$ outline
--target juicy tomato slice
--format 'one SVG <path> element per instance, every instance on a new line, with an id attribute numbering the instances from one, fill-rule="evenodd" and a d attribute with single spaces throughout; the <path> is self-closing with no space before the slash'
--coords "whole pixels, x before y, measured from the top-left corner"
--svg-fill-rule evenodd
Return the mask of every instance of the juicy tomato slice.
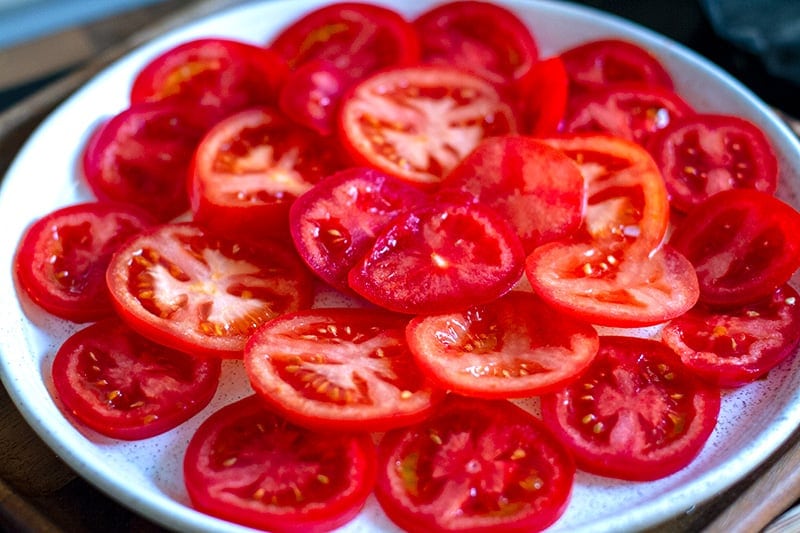
<path id="1" fill-rule="evenodd" d="M 288 73 L 288 68 L 284 60 L 274 52 L 263 47 L 235 40 L 219 38 L 202 38 L 182 43 L 167 50 L 149 61 L 137 74 L 132 85 L 130 97 L 131 102 L 175 101 L 192 105 L 196 114 L 204 118 L 207 126 L 232 113 L 253 106 L 275 104 L 281 87 Z"/>
<path id="2" fill-rule="evenodd" d="M 685 365 L 701 376 L 723 387 L 737 387 L 751 382 L 764 375 L 793 353 L 800 342 L 800 297 L 790 285 L 784 285 L 769 297 L 746 305 L 722 309 L 699 305 L 680 317 L 673 320 L 662 329 L 662 340 L 680 356 Z"/>
<path id="3" fill-rule="evenodd" d="M 683 314 L 697 303 L 699 291 L 697 277 L 691 263 L 667 244 L 648 254 L 643 254 L 639 249 L 631 248 L 611 251 L 591 244 L 553 242 L 537 248 L 526 260 L 526 275 L 534 291 L 552 306 L 570 315 L 599 325 L 623 327 L 635 327 L 659 324 Z"/>
<path id="4" fill-rule="evenodd" d="M 72 205 L 57 209 L 34 222 L 21 237 L 14 262 L 14 269 L 21 287 L 36 304 L 53 315 L 76 322 L 90 322 L 112 314 L 114 310 L 105 281 L 105 273 L 112 254 L 130 237 L 157 223 L 148 213 L 126 204 L 92 202 Z"/>
<path id="5" fill-rule="evenodd" d="M 695 112 L 676 92 L 661 87 L 635 84 L 614 84 L 588 93 L 575 95 L 569 100 L 562 126 L 562 131 L 571 133 L 586 132 L 605 133 L 644 145 L 653 134 L 663 129 L 676 119 Z"/>
<path id="6" fill-rule="evenodd" d="M 548 136 L 553 135 L 557 132 L 566 112 L 569 96 L 569 79 L 562 59 L 558 55 L 536 62 L 521 83 L 520 105 L 521 121 L 520 130 L 524 133 L 534 136 Z"/>
<path id="7" fill-rule="evenodd" d="M 509 85 L 522 79 L 538 60 L 538 48 L 534 37 L 526 25 L 510 10 L 490 2 L 467 0 L 461 0 L 443 3 L 419 15 L 413 22 L 420 41 L 423 63 L 454 66 L 473 73 L 496 85 Z"/>
<path id="8" fill-rule="evenodd" d="M 264 240 L 257 243 L 220 237 L 194 224 L 184 223 L 157 226 L 128 241 L 111 259 L 106 278 L 117 311 L 131 327 L 152 340 L 192 354 L 240 358 L 247 338 L 257 326 L 278 315 L 309 307 L 311 302 L 311 279 L 300 260 L 284 246 Z"/>
<path id="9" fill-rule="evenodd" d="M 507 222 L 489 208 L 475 204 L 434 203 L 397 217 L 350 272 L 348 277 L 349 285 L 354 291 L 373 303 L 396 312 L 416 314 L 458 311 L 474 304 L 486 303 L 506 293 L 521 277 L 525 255 L 519 239 Z"/>
<path id="10" fill-rule="evenodd" d="M 313 189 L 302 195 L 292 204 L 289 215 L 291 233 L 298 253 L 312 271 L 329 284 L 343 292 L 350 292 L 347 278 L 349 272 L 374 243 L 378 237 L 394 218 L 403 212 L 425 202 L 428 196 L 412 185 L 374 169 L 357 167 L 341 171 L 319 182 Z"/>
<path id="11" fill-rule="evenodd" d="M 603 134 L 575 134 L 540 139 L 549 145 L 562 151 L 578 164 L 585 180 L 587 201 L 583 224 L 584 236 L 575 239 L 593 242 L 605 247 L 630 246 L 635 242 L 647 252 L 661 244 L 669 225 L 670 208 L 666 188 L 658 168 L 645 149 L 632 142 Z"/>
<path id="12" fill-rule="evenodd" d="M 601 338 L 599 353 L 589 369 L 576 381 L 560 391 L 541 397 L 542 416 L 545 423 L 573 453 L 579 468 L 597 475 L 637 481 L 653 480 L 668 476 L 689 464 L 704 446 L 715 427 L 721 403 L 719 388 L 705 384 L 684 367 L 677 355 L 660 342 L 648 339 L 610 336 Z"/>
<path id="13" fill-rule="evenodd" d="M 288 237 L 288 213 L 291 203 L 299 196 L 312 188 L 315 183 L 342 166 L 335 146 L 315 133 L 294 123 L 274 108 L 258 107 L 236 113 L 219 122 L 201 141 L 197 149 L 190 174 L 189 191 L 191 208 L 195 221 L 217 232 L 235 235 Z"/>
<path id="14" fill-rule="evenodd" d="M 301 65 L 290 73 L 279 95 L 278 106 L 284 114 L 295 122 L 304 126 L 324 136 L 329 136 L 335 133 L 339 107 L 343 95 L 352 82 L 343 70 L 336 67 L 331 63 L 323 60 L 316 60 Z"/>
<path id="15" fill-rule="evenodd" d="M 278 412 L 299 425 L 316 428 L 361 431 L 382 431 L 420 421 L 427 416 L 443 394 L 431 384 L 415 365 L 405 338 L 408 317 L 367 309 L 343 308 L 326 308 L 298 312 L 277 318 L 260 327 L 245 346 L 244 359 L 247 374 L 254 390 Z"/>
<path id="16" fill-rule="evenodd" d="M 535 416 L 504 400 L 482 401 L 451 395 L 431 418 L 417 425 L 388 432 L 378 444 L 378 472 L 375 490 L 378 501 L 390 519 L 409 532 L 473 531 L 478 532 L 501 531 L 525 532 L 542 530 L 557 520 L 566 509 L 573 485 L 575 467 L 571 456 Z"/>
<path id="17" fill-rule="evenodd" d="M 787 282 L 800 266 L 800 213 L 791 206 L 769 194 L 751 190 L 734 189 L 717 193 L 696 207 L 682 220 L 671 236 L 670 243 L 687 257 L 696 268 L 700 289 L 700 300 L 706 303 L 718 305 L 744 304 L 770 295 L 780 286 Z"/>
<path id="18" fill-rule="evenodd" d="M 64 410 L 87 426 L 108 437 L 129 440 L 145 439 L 173 429 L 196 414 L 208 404 L 217 390 L 221 369 L 220 361 L 216 359 L 202 359 L 162 346 L 141 336 L 116 317 L 98 322 L 75 333 L 62 344 L 53 360 L 52 375 L 55 390 Z"/>
<path id="19" fill-rule="evenodd" d="M 343 143 L 357 163 L 372 166 L 416 184 L 430 186 L 437 184 L 447 172 L 457 165 L 484 137 L 514 133 L 516 129 L 516 120 L 511 109 L 500 97 L 496 89 L 488 82 L 467 72 L 450 67 L 438 66 L 418 66 L 385 70 L 356 84 L 344 98 L 340 110 L 340 130 Z"/>
<path id="20" fill-rule="evenodd" d="M 413 26 L 397 12 L 385 7 L 357 2 L 338 2 L 316 9 L 294 21 L 278 33 L 268 47 L 286 60 L 291 68 L 295 69 L 314 60 L 325 60 L 344 72 L 353 80 L 360 79 L 379 70 L 391 67 L 417 63 L 419 59 L 419 43 Z"/>
<path id="21" fill-rule="evenodd" d="M 580 169 L 573 160 L 561 151 L 529 137 L 515 136 L 505 136 L 485 139 L 457 166 L 445 177 L 439 190 L 440 195 L 450 197 L 463 193 L 472 200 L 491 207 L 507 218 L 519 235 L 525 251 L 529 252 L 542 243 L 567 237 L 576 231 L 582 222 L 586 200 L 584 182 Z"/>
<path id="22" fill-rule="evenodd" d="M 372 489 L 376 473 L 375 448 L 369 434 L 339 432 L 323 433 L 296 426 L 266 408 L 260 398 L 253 395 L 230 404 L 218 410 L 202 423 L 189 442 L 184 458 L 183 468 L 185 484 L 193 506 L 204 513 L 260 530 L 294 532 L 317 532 L 330 531 L 350 521 L 359 513 Z"/>
<path id="23" fill-rule="evenodd" d="M 727 115 L 695 114 L 678 118 L 650 138 L 647 147 L 662 172 L 669 193 L 671 204 L 675 209 L 686 212 L 717 192 L 734 188 L 753 189 L 771 194 L 777 189 L 778 163 L 770 142 L 761 130 L 753 123 L 738 117 Z"/>
<path id="24" fill-rule="evenodd" d="M 499 299 L 483 305 L 471 307 L 463 312 L 422 316 L 412 319 L 407 328 L 408 343 L 418 365 L 444 389 L 468 396 L 490 398 L 518 398 L 534 396 L 561 388 L 588 367 L 598 350 L 598 334 L 592 326 L 554 310 L 530 292 L 512 291 Z"/>
<path id="25" fill-rule="evenodd" d="M 204 120 L 191 107 L 162 102 L 132 105 L 111 118 L 94 131 L 85 148 L 82 161 L 84 176 L 93 193 L 100 200 L 130 203 L 150 212 L 162 221 L 167 221 L 185 212 L 188 208 L 186 182 L 194 150 L 207 128 Z"/>
<path id="26" fill-rule="evenodd" d="M 670 74 L 656 57 L 649 51 L 632 42 L 618 39 L 600 39 L 586 42 L 563 51 L 560 56 L 565 66 L 570 81 L 571 91 L 576 92 L 601 90 L 609 85 L 621 83 L 640 83 L 644 85 L 659 86 L 671 90 L 673 86 Z"/>

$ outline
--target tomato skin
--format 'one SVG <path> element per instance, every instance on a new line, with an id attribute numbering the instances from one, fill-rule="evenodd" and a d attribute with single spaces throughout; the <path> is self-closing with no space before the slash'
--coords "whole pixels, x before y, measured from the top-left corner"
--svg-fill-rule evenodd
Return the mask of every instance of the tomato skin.
<path id="1" fill-rule="evenodd" d="M 375 447 L 369 435 L 364 433 L 322 433 L 295 426 L 267 409 L 257 396 L 248 396 L 218 410 L 202 423 L 190 441 L 185 454 L 183 466 L 185 484 L 194 507 L 203 512 L 229 521 L 258 529 L 279 532 L 320 532 L 332 530 L 347 523 L 359 513 L 372 489 L 376 470 Z"/>
<path id="2" fill-rule="evenodd" d="M 431 418 L 417 425 L 387 432 L 378 444 L 378 472 L 375 494 L 384 511 L 397 525 L 410 532 L 450 531 L 475 532 L 508 531 L 516 532 L 539 531 L 556 521 L 565 511 L 572 490 L 575 468 L 572 458 L 534 416 L 504 400 L 480 401 L 451 395 Z"/>
<path id="3" fill-rule="evenodd" d="M 294 121 L 324 136 L 329 136 L 335 133 L 339 106 L 343 95 L 352 82 L 345 72 L 326 60 L 315 60 L 301 65 L 290 73 L 279 95 L 278 105 L 282 112 Z"/>
<path id="4" fill-rule="evenodd" d="M 791 206 L 769 194 L 753 190 L 733 189 L 715 194 L 692 210 L 681 222 L 670 237 L 670 243 L 691 261 L 697 272 L 700 290 L 700 301 L 710 304 L 727 306 L 748 303 L 770 295 L 780 286 L 787 282 L 800 266 L 800 213 Z"/>
<path id="5" fill-rule="evenodd" d="M 531 397 L 558 389 L 573 379 L 590 364 L 598 349 L 598 334 L 590 324 L 575 320 L 552 309 L 534 295 L 528 292 L 512 291 L 495 301 L 457 313 L 419 316 L 411 320 L 406 331 L 409 346 L 416 362 L 442 388 L 466 396 L 502 399 Z"/>
<path id="6" fill-rule="evenodd" d="M 529 72 L 521 82 L 520 97 L 521 117 L 520 131 L 525 134 L 535 136 L 551 136 L 557 133 L 566 111 L 569 98 L 569 80 L 565 66 L 560 56 L 554 56 L 536 62 Z"/>
<path id="7" fill-rule="evenodd" d="M 794 352 L 800 342 L 800 296 L 790 285 L 784 285 L 772 295 L 762 300 L 734 308 L 722 309 L 700 305 L 667 324 L 662 331 L 662 340 L 680 356 L 685 365 L 704 378 L 722 387 L 737 387 L 750 383 L 763 376 Z"/>
<path id="8" fill-rule="evenodd" d="M 75 322 L 89 322 L 111 315 L 114 311 L 105 282 L 105 271 L 112 254 L 129 237 L 157 223 L 150 214 L 127 204 L 90 202 L 63 207 L 49 213 L 31 224 L 20 239 L 14 261 L 14 270 L 21 289 L 39 306 L 53 315 Z"/>
<path id="9" fill-rule="evenodd" d="M 201 411 L 210 401 L 216 392 L 221 370 L 220 360 L 200 359 L 156 344 L 135 333 L 117 318 L 108 318 L 78 331 L 61 345 L 52 363 L 52 378 L 57 396 L 66 411 L 87 426 L 108 437 L 129 440 L 145 439 L 171 430 Z"/>
<path id="10" fill-rule="evenodd" d="M 676 354 L 659 341 L 630 337 L 601 337 L 599 353 L 595 361 L 582 377 L 561 391 L 541 397 L 542 420 L 572 452 L 579 468 L 593 474 L 634 481 L 658 480 L 676 472 L 690 463 L 702 449 L 715 427 L 720 407 L 720 393 L 719 388 L 705 384 L 684 367 Z"/>

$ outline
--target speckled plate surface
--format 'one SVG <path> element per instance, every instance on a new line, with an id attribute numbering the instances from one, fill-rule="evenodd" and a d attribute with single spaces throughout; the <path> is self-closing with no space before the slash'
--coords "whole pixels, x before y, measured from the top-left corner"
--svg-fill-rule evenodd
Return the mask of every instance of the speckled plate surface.
<path id="1" fill-rule="evenodd" d="M 225 362 L 221 388 L 208 408 L 183 426 L 158 437 L 137 442 L 119 442 L 70 424 L 51 395 L 50 363 L 61 341 L 77 327 L 50 317 L 17 297 L 11 266 L 17 240 L 32 220 L 58 207 L 91 198 L 78 169 L 79 153 L 93 125 L 126 107 L 128 90 L 136 71 L 159 52 L 188 39 L 203 36 L 226 36 L 261 43 L 302 12 L 325 2 L 309 0 L 276 0 L 249 4 L 200 21 L 155 40 L 110 66 L 58 108 L 37 130 L 12 164 L 0 190 L 0 344 L 0 375 L 11 396 L 33 428 L 75 470 L 112 497 L 165 526 L 183 531 L 241 531 L 245 530 L 192 511 L 183 485 L 180 466 L 185 445 L 198 424 L 215 409 L 251 392 L 238 362 Z M 646 528 L 683 512 L 734 484 L 775 451 L 790 435 L 800 420 L 800 358 L 795 357 L 774 370 L 766 379 L 725 395 L 719 425 L 701 455 L 687 468 L 663 480 L 646 483 L 619 482 L 579 473 L 571 504 L 553 531 L 614 531 Z M 673 75 L 678 91 L 699 110 L 736 114 L 757 122 L 772 139 L 780 160 L 782 181 L 777 195 L 798 207 L 800 195 L 800 147 L 789 129 L 759 100 L 719 69 L 666 38 L 589 9 L 564 3 L 511 0 L 504 2 L 531 26 L 544 56 L 591 38 L 618 36 L 637 41 L 657 54 Z M 395 530 L 371 497 L 361 515 L 343 529 L 347 531 Z M 380 1 L 412 17 L 432 4 L 428 0 Z"/>

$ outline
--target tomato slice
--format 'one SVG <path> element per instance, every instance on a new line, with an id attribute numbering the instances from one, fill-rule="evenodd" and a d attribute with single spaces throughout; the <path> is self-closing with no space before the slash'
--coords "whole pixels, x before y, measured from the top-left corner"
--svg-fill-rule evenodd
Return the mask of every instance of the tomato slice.
<path id="1" fill-rule="evenodd" d="M 233 522 L 261 530 L 304 533 L 330 531 L 347 523 L 359 513 L 372 489 L 376 471 L 375 448 L 369 435 L 342 432 L 325 433 L 308 430 L 292 424 L 266 408 L 257 396 L 250 396 L 219 409 L 204 421 L 192 437 L 185 453 L 183 467 L 185 484 L 193 506 L 202 512 Z"/>
<path id="2" fill-rule="evenodd" d="M 778 163 L 770 143 L 762 131 L 752 122 L 730 115 L 694 114 L 676 119 L 668 126 L 651 137 L 647 146 L 662 173 L 669 193 L 671 204 L 675 209 L 686 212 L 717 192 L 734 188 L 753 189 L 771 194 L 777 190 Z"/>
<path id="3" fill-rule="evenodd" d="M 411 424 L 425 418 L 442 395 L 416 367 L 405 339 L 405 329 L 409 318 L 370 309 L 327 308 L 294 313 L 277 318 L 260 327 L 246 345 L 244 359 L 246 371 L 254 390 L 269 404 L 288 419 L 302 426 L 326 429 L 380 431 Z"/>
<path id="4" fill-rule="evenodd" d="M 554 56 L 535 63 L 529 72 L 521 82 L 521 124 L 519 129 L 526 134 L 534 136 L 550 136 L 556 134 L 565 115 L 569 97 L 569 79 L 563 62 L 560 56 Z"/>
<path id="5" fill-rule="evenodd" d="M 89 322 L 111 315 L 114 311 L 105 282 L 105 271 L 112 255 L 125 240 L 157 222 L 148 213 L 126 204 L 90 202 L 59 208 L 34 222 L 21 237 L 14 261 L 14 269 L 20 286 L 33 301 L 49 313 L 74 322 Z"/>
<path id="6" fill-rule="evenodd" d="M 295 20 L 277 34 L 268 47 L 286 60 L 291 68 L 296 69 L 307 63 L 317 60 L 327 61 L 355 80 L 389 67 L 415 64 L 419 59 L 419 43 L 413 27 L 402 15 L 386 7 L 358 2 L 338 2 L 320 7 Z"/>
<path id="7" fill-rule="evenodd" d="M 348 273 L 375 242 L 377 238 L 397 215 L 425 202 L 428 196 L 409 184 L 375 169 L 355 167 L 341 171 L 319 182 L 313 189 L 302 195 L 293 204 L 289 212 L 290 228 L 295 246 L 301 257 L 315 274 L 340 291 L 351 292 L 347 281 Z"/>
<path id="8" fill-rule="evenodd" d="M 505 136 L 485 139 L 457 166 L 444 179 L 439 190 L 439 196 L 450 197 L 463 193 L 474 202 L 489 206 L 505 216 L 516 230 L 527 253 L 540 244 L 569 236 L 577 230 L 582 221 L 586 199 L 585 194 L 584 179 L 578 166 L 564 153 L 532 138 L 519 136 Z"/>
<path id="9" fill-rule="evenodd" d="M 83 172 L 87 183 L 97 198 L 103 201 L 123 202 L 133 204 L 148 211 L 162 221 L 167 221 L 185 212 L 188 208 L 186 185 L 188 170 L 195 148 L 206 130 L 205 120 L 191 107 L 162 102 L 135 104 L 119 113 L 104 123 L 93 132 L 84 150 L 82 161 Z"/>
<path id="10" fill-rule="evenodd" d="M 240 358 L 247 338 L 258 325 L 278 315 L 309 307 L 311 303 L 311 279 L 300 260 L 284 246 L 265 241 L 253 242 L 232 240 L 215 235 L 191 223 L 158 225 L 128 241 L 111 259 L 106 278 L 115 306 L 122 317 L 131 327 L 152 340 L 192 354 Z"/>
<path id="11" fill-rule="evenodd" d="M 202 139 L 197 149 L 190 174 L 189 193 L 192 213 L 195 221 L 219 233 L 257 237 L 288 237 L 288 211 L 294 199 L 312 188 L 317 181 L 339 169 L 341 165 L 336 146 L 311 131 L 296 124 L 273 108 L 252 108 L 234 114 L 222 120 Z"/>
<path id="12" fill-rule="evenodd" d="M 769 194 L 751 190 L 735 189 L 717 193 L 691 211 L 676 228 L 669 242 L 687 257 L 696 268 L 700 289 L 700 301 L 717 305 L 732 305 L 748 303 L 770 295 L 780 286 L 787 282 L 800 266 L 800 214 L 791 206 Z"/>
<path id="13" fill-rule="evenodd" d="M 575 468 L 572 458 L 535 416 L 504 400 L 486 401 L 451 396 L 431 418 L 417 425 L 388 432 L 378 444 L 378 473 L 375 491 L 378 501 L 390 519 L 405 530 L 412 532 L 477 531 L 540 531 L 556 521 L 566 509 L 573 484 Z"/>
<path id="14" fill-rule="evenodd" d="M 431 186 L 436 184 L 485 137 L 516 132 L 516 120 L 511 109 L 500 97 L 497 91 L 490 83 L 465 71 L 443 66 L 417 66 L 385 70 L 356 84 L 342 101 L 340 115 L 340 130 L 343 143 L 357 163 L 374 167 L 416 184 Z"/>
<path id="15" fill-rule="evenodd" d="M 210 401 L 217 390 L 221 369 L 220 361 L 216 359 L 202 359 L 156 344 L 134 332 L 117 317 L 98 322 L 79 331 L 68 338 L 59 349 L 52 363 L 52 377 L 56 394 L 66 412 L 87 426 L 108 437 L 129 440 L 145 439 L 171 430 L 201 411 Z"/>
<path id="16" fill-rule="evenodd" d="M 350 288 L 374 304 L 396 312 L 416 314 L 458 311 L 474 304 L 486 303 L 506 293 L 521 277 L 524 259 L 522 245 L 511 227 L 489 208 L 475 204 L 434 203 L 397 217 L 350 272 L 348 278 Z"/>
<path id="17" fill-rule="evenodd" d="M 454 66 L 473 73 L 496 85 L 509 85 L 522 79 L 538 60 L 538 49 L 535 39 L 525 23 L 509 9 L 489 2 L 469 0 L 458 0 L 439 4 L 418 16 L 413 23 L 419 37 L 423 63 Z"/>
<path id="18" fill-rule="evenodd" d="M 751 382 L 761 377 L 793 353 L 800 342 L 800 297 L 790 285 L 784 285 L 769 297 L 746 305 L 723 309 L 717 309 L 704 305 L 699 305 L 680 317 L 673 320 L 662 330 L 662 340 L 680 355 L 684 364 L 698 374 L 723 387 L 737 387 Z"/>
<path id="19" fill-rule="evenodd" d="M 697 278 L 691 263 L 667 244 L 647 255 L 634 248 L 611 251 L 591 244 L 553 242 L 537 248 L 526 260 L 526 274 L 534 291 L 552 306 L 570 315 L 599 325 L 623 327 L 635 327 L 659 324 L 683 314 L 697 303 L 699 292 Z"/>
<path id="20" fill-rule="evenodd" d="M 684 367 L 677 355 L 660 342 L 648 339 L 610 336 L 600 338 L 600 349 L 596 359 L 582 377 L 562 390 L 541 398 L 542 417 L 545 423 L 573 453 L 579 468 L 596 475 L 639 481 L 659 479 L 676 472 L 690 463 L 702 449 L 715 427 L 721 403 L 719 388 L 705 384 Z"/>
<path id="21" fill-rule="evenodd" d="M 592 326 L 555 311 L 530 292 L 513 291 L 497 300 L 456 313 L 420 316 L 412 319 L 407 329 L 407 337 L 410 349 L 418 365 L 444 389 L 468 396 L 490 398 L 520 398 L 534 396 L 559 389 L 588 367 L 598 350 L 598 334 Z"/>
<path id="22" fill-rule="evenodd" d="M 347 88 L 351 85 L 352 81 L 343 70 L 325 60 L 315 60 L 301 65 L 290 73 L 280 92 L 278 103 L 279 107 L 284 114 L 295 122 L 304 126 L 324 136 L 329 136 L 335 133 L 340 102 Z"/>

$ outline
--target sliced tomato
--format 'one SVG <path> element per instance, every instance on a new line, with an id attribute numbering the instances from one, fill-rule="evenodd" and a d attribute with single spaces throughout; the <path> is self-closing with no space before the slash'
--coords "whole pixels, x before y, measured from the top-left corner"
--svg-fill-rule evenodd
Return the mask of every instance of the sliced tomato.
<path id="1" fill-rule="evenodd" d="M 409 21 L 393 10 L 386 7 L 358 2 L 338 2 L 320 7 L 295 20 L 279 32 L 268 47 L 284 58 L 293 69 L 315 60 L 326 60 L 346 73 L 351 79 L 356 80 L 388 67 L 415 64 L 419 59 L 419 43 L 415 32 Z"/>
<path id="2" fill-rule="evenodd" d="M 540 531 L 555 522 L 565 511 L 572 489 L 575 472 L 574 462 L 569 454 L 535 416 L 506 401 L 482 401 L 451 396 L 431 418 L 417 425 L 388 432 L 378 444 L 378 473 L 375 491 L 378 501 L 391 520 L 408 532 L 472 531 L 477 532 L 502 531 L 517 532 Z"/>
<path id="3" fill-rule="evenodd" d="M 295 122 L 304 126 L 324 136 L 329 136 L 335 133 L 340 103 L 343 95 L 352 82 L 345 72 L 328 61 L 320 60 L 314 60 L 298 67 L 290 73 L 280 93 L 278 103 L 279 107 L 284 114 Z"/>
<path id="4" fill-rule="evenodd" d="M 350 272 L 348 278 L 350 287 L 369 301 L 392 311 L 415 314 L 457 311 L 474 304 L 486 303 L 506 293 L 521 277 L 524 259 L 524 253 L 518 237 L 505 220 L 488 208 L 475 204 L 435 203 L 398 216 Z"/>
<path id="5" fill-rule="evenodd" d="M 465 71 L 443 66 L 416 66 L 383 71 L 357 83 L 343 100 L 340 113 L 340 130 L 343 143 L 357 163 L 372 166 L 416 184 L 430 186 L 437 184 L 445 174 L 460 162 L 485 137 L 516 132 L 516 120 L 511 109 L 500 97 L 496 89 L 488 82 Z"/>
<path id="6" fill-rule="evenodd" d="M 591 325 L 555 311 L 530 292 L 512 291 L 499 299 L 483 305 L 470 307 L 463 312 L 415 317 L 408 325 L 407 336 L 410 349 L 418 365 L 443 388 L 467 396 L 490 398 L 519 398 L 535 396 L 561 388 L 588 367 L 598 350 L 598 334 Z"/>
<path id="7" fill-rule="evenodd" d="M 290 120 L 274 108 L 258 107 L 236 113 L 220 121 L 201 141 L 197 149 L 190 172 L 189 193 L 192 213 L 196 222 L 221 233 L 257 237 L 288 237 L 288 212 L 292 202 L 322 178 L 341 168 L 342 164 L 335 144 Z"/>
<path id="8" fill-rule="evenodd" d="M 535 63 L 529 72 L 521 82 L 520 96 L 521 122 L 519 129 L 523 133 L 534 136 L 551 136 L 557 132 L 566 112 L 569 95 L 569 79 L 563 62 L 560 56 L 554 56 Z"/>
<path id="9" fill-rule="evenodd" d="M 732 305 L 748 303 L 770 295 L 780 286 L 787 282 L 800 266 L 800 213 L 791 206 L 769 194 L 752 190 L 734 189 L 717 193 L 693 209 L 681 222 L 671 236 L 670 243 L 687 257 L 695 267 L 699 281 L 701 302 L 719 305 Z"/>
<path id="10" fill-rule="evenodd" d="M 302 426 L 326 429 L 380 431 L 411 424 L 425 418 L 442 395 L 416 367 L 405 339 L 405 329 L 409 317 L 377 311 L 373 309 L 326 308 L 299 312 L 277 318 L 261 326 L 247 343 L 244 354 L 245 367 L 252 387 L 269 404 L 288 419 Z"/>
<path id="11" fill-rule="evenodd" d="M 184 457 L 183 468 L 185 484 L 193 506 L 200 511 L 231 522 L 262 530 L 300 533 L 330 531 L 347 523 L 359 513 L 372 489 L 375 477 L 376 463 L 374 445 L 369 435 L 340 432 L 321 433 L 299 427 L 268 410 L 258 396 L 249 396 L 219 409 L 203 422 L 190 440 Z"/>
<path id="12" fill-rule="evenodd" d="M 528 256 L 526 263 L 526 274 L 534 291 L 555 308 L 586 321 L 605 326 L 634 327 L 659 324 L 683 314 L 697 303 L 699 291 L 697 277 L 691 263 L 667 244 L 649 254 L 643 254 L 637 247 L 612 251 L 591 244 L 554 242 L 541 246 Z"/>
<path id="13" fill-rule="evenodd" d="M 192 223 L 158 225 L 128 241 L 111 259 L 106 278 L 117 311 L 131 327 L 152 340 L 192 354 L 225 357 L 241 357 L 246 339 L 260 324 L 278 315 L 311 306 L 311 279 L 300 260 L 286 247 L 263 240 L 257 243 L 233 240 L 215 235 Z"/>
<path id="14" fill-rule="evenodd" d="M 40 307 L 53 315 L 76 322 L 87 322 L 96 320 L 114 313 L 105 281 L 105 273 L 112 254 L 130 237 L 157 223 L 150 214 L 127 204 L 90 202 L 72 205 L 57 209 L 32 223 L 21 238 L 14 260 L 14 268 L 20 287 Z"/>
<path id="15" fill-rule="evenodd" d="M 715 428 L 720 407 L 720 390 L 714 386 L 706 385 L 682 365 L 679 357 L 662 343 L 648 339 L 610 336 L 601 338 L 599 352 L 596 359 L 582 377 L 562 390 L 540 398 L 543 421 L 574 454 L 579 468 L 593 474 L 629 480 L 643 481 L 663 478 L 687 466 L 700 452 Z"/>
<path id="16" fill-rule="evenodd" d="M 401 213 L 425 202 L 428 196 L 408 183 L 371 168 L 354 167 L 342 171 L 319 182 L 313 189 L 302 195 L 294 202 L 289 213 L 290 229 L 296 249 L 311 270 L 326 282 L 343 292 L 350 292 L 347 278 L 349 272 L 374 243 L 377 238 L 395 217 Z"/>
<path id="17" fill-rule="evenodd" d="M 672 205 L 676 209 L 686 212 L 715 193 L 733 188 L 753 189 L 771 194 L 777 189 L 778 163 L 770 142 L 761 130 L 753 123 L 735 116 L 710 114 L 695 114 L 678 118 L 650 138 L 647 147 L 662 172 Z"/>
<path id="18" fill-rule="evenodd" d="M 201 411 L 210 401 L 217 390 L 221 369 L 220 361 L 216 359 L 202 359 L 157 344 L 136 333 L 114 316 L 80 330 L 68 338 L 59 349 L 52 363 L 52 379 L 58 399 L 66 412 L 87 426 L 108 437 L 129 440 L 145 439 L 171 430 Z"/>
<path id="19" fill-rule="evenodd" d="M 103 201 L 123 202 L 133 204 L 150 212 L 162 221 L 167 221 L 187 211 L 188 205 L 186 182 L 194 150 L 207 128 L 205 121 L 192 107 L 161 102 L 132 105 L 105 122 L 93 132 L 84 150 L 82 161 L 83 172 L 87 183 L 97 198 Z"/>
<path id="20" fill-rule="evenodd" d="M 584 179 L 578 166 L 563 152 L 529 137 L 515 136 L 504 136 L 485 139 L 443 179 L 438 195 L 451 198 L 464 192 L 470 200 L 491 207 L 507 218 L 517 232 L 527 253 L 544 242 L 568 237 L 577 230 L 582 221 L 586 201 Z"/>
<path id="21" fill-rule="evenodd" d="M 737 387 L 751 382 L 761 377 L 793 353 L 800 342 L 800 297 L 790 285 L 784 285 L 769 297 L 746 305 L 723 309 L 699 305 L 680 317 L 673 320 L 662 329 L 662 340 L 680 356 L 685 365 L 701 376 L 723 387 Z"/>

